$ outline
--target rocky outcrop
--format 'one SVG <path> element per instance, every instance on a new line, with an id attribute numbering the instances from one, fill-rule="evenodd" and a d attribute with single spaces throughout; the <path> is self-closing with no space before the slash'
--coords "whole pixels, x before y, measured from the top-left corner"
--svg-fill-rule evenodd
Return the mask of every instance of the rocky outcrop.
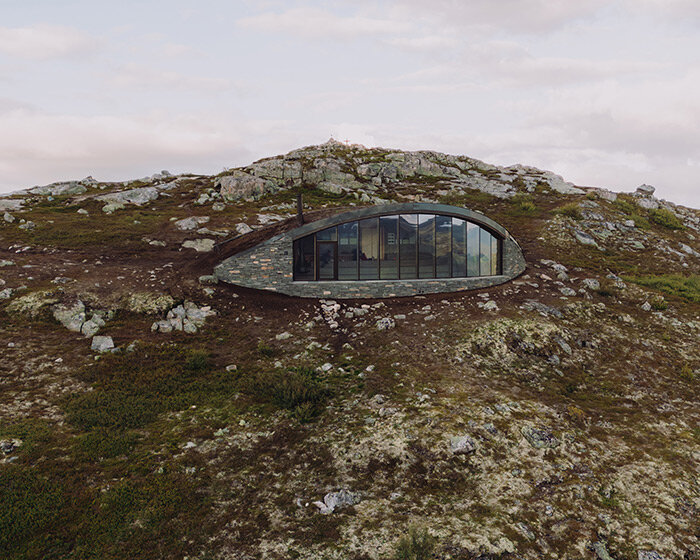
<path id="1" fill-rule="evenodd" d="M 210 306 L 198 307 L 194 302 L 186 301 L 185 303 L 174 308 L 169 311 L 165 320 L 157 321 L 152 324 L 151 330 L 155 332 L 167 333 L 175 331 L 183 331 L 187 333 L 195 333 L 199 328 L 203 327 L 208 317 L 216 315 L 216 311 L 212 310 Z"/>
<path id="2" fill-rule="evenodd" d="M 368 149 L 358 145 L 350 146 L 334 141 L 299 149 L 282 156 L 262 160 L 244 168 L 234 170 L 217 178 L 216 186 L 225 200 L 254 200 L 263 195 L 303 184 L 337 195 L 348 193 L 363 201 L 381 201 L 385 196 L 393 197 L 393 189 L 399 182 L 432 183 L 456 192 L 466 189 L 475 189 L 504 199 L 521 191 L 530 192 L 537 188 L 545 188 L 561 194 L 579 194 L 583 192 L 553 173 L 522 165 L 516 165 L 504 168 L 490 165 L 475 159 L 429 151 L 409 152 L 381 149 Z"/>

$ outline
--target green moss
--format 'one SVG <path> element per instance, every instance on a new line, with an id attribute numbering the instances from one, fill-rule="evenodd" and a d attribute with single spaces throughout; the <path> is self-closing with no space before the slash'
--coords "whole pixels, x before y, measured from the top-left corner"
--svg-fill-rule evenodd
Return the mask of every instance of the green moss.
<path id="1" fill-rule="evenodd" d="M 75 450 L 80 460 L 94 461 L 98 461 L 102 459 L 110 459 L 115 457 L 129 454 L 133 449 L 138 438 L 134 433 L 104 428 L 96 428 L 85 434 L 78 436 L 75 441 Z"/>
<path id="2" fill-rule="evenodd" d="M 664 208 L 649 211 L 649 219 L 656 224 L 668 229 L 675 230 L 683 230 L 685 227 L 680 219 L 672 212 Z"/>
<path id="3" fill-rule="evenodd" d="M 402 537 L 396 544 L 394 558 L 397 560 L 426 560 L 433 558 L 433 554 L 436 544 L 435 538 L 431 536 L 427 529 L 419 529 L 413 526 L 409 531 L 408 535 Z"/>
<path id="4" fill-rule="evenodd" d="M 700 275 L 695 274 L 688 276 L 676 274 L 669 275 L 647 276 L 626 276 L 625 279 L 631 282 L 663 292 L 667 294 L 700 304 Z"/>
<path id="5" fill-rule="evenodd" d="M 45 478 L 38 475 L 30 469 L 13 465 L 0 467 L 0 556 L 7 558 L 17 558 L 38 557 L 35 549 L 44 550 L 46 545 L 50 545 L 51 538 L 50 529 L 61 517 L 61 509 L 64 505 L 64 496 L 59 486 Z"/>
<path id="6" fill-rule="evenodd" d="M 573 202 L 572 203 L 568 203 L 554 210 L 554 213 L 569 217 L 575 220 L 580 220 L 582 217 L 581 211 L 579 205 Z"/>
<path id="7" fill-rule="evenodd" d="M 520 193 L 512 197 L 511 204 L 510 213 L 514 215 L 523 215 L 528 216 L 536 214 L 538 212 L 538 208 L 531 195 Z"/>
<path id="8" fill-rule="evenodd" d="M 145 345 L 130 353 L 106 355 L 95 365 L 86 367 L 79 373 L 79 377 L 94 384 L 93 391 L 70 397 L 63 403 L 69 422 L 85 430 L 96 428 L 131 429 L 145 426 L 154 420 L 162 412 L 182 409 L 194 404 L 220 402 L 235 392 L 234 379 L 226 373 L 214 371 L 210 356 L 201 350 L 184 348 L 176 345 L 167 344 L 162 346 Z"/>
<path id="9" fill-rule="evenodd" d="M 636 205 L 620 197 L 619 197 L 612 203 L 615 207 L 626 215 L 630 216 L 639 212 L 639 207 Z"/>
<path id="10" fill-rule="evenodd" d="M 193 480 L 172 470 L 165 469 L 161 472 L 152 473 L 143 478 L 135 478 L 117 483 L 100 495 L 92 511 L 84 512 L 80 531 L 76 538 L 71 558 L 135 558 L 143 559 L 157 557 L 182 557 L 192 553 L 203 539 L 203 520 L 210 508 L 210 499 L 192 488 Z"/>
<path id="11" fill-rule="evenodd" d="M 312 421 L 324 410 L 326 401 L 330 395 L 330 391 L 324 382 L 315 371 L 309 368 L 295 368 L 285 371 L 279 371 L 261 372 L 241 377 L 241 390 L 259 400 L 270 403 L 287 410 L 302 423 Z"/>

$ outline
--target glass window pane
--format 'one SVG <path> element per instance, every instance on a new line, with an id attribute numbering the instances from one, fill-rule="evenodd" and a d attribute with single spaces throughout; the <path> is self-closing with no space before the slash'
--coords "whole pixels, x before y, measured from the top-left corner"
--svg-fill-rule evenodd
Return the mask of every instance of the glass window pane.
<path id="1" fill-rule="evenodd" d="M 452 217 L 452 277 L 466 277 L 466 224 L 465 220 Z"/>
<path id="2" fill-rule="evenodd" d="M 474 276 L 479 276 L 479 259 L 480 243 L 479 236 L 480 228 L 475 224 L 468 222 L 467 225 L 467 275 L 471 277 Z"/>
<path id="3" fill-rule="evenodd" d="M 419 239 L 418 250 L 419 278 L 435 278 L 435 215 L 424 215 L 422 214 L 418 216 L 418 233 Z"/>
<path id="4" fill-rule="evenodd" d="M 310 235 L 294 241 L 293 246 L 293 274 L 295 280 L 301 280 L 310 281 L 315 279 L 314 270 L 314 236 Z"/>
<path id="5" fill-rule="evenodd" d="M 339 255 L 338 262 L 338 280 L 358 280 L 358 222 L 354 222 L 346 223 L 338 226 L 338 251 Z"/>
<path id="6" fill-rule="evenodd" d="M 443 278 L 451 276 L 451 257 L 452 219 L 448 216 L 436 215 L 435 220 L 436 252 L 436 277 Z"/>
<path id="7" fill-rule="evenodd" d="M 379 243 L 378 218 L 371 218 L 359 221 L 360 239 L 359 260 L 359 278 L 363 280 L 379 279 Z"/>
<path id="8" fill-rule="evenodd" d="M 492 235 L 491 242 L 491 275 L 497 275 L 500 273 L 499 268 L 499 256 L 498 251 L 499 241 L 496 237 Z"/>
<path id="9" fill-rule="evenodd" d="M 316 237 L 317 241 L 336 241 L 336 234 L 337 236 L 336 229 L 335 225 L 334 227 L 328 228 L 320 231 L 316 233 Z"/>
<path id="10" fill-rule="evenodd" d="M 417 214 L 407 214 L 399 216 L 399 232 L 400 254 L 400 278 L 407 279 L 417 278 L 417 262 L 416 258 L 417 234 Z"/>
<path id="11" fill-rule="evenodd" d="M 482 228 L 480 235 L 481 242 L 480 261 L 480 276 L 489 276 L 491 273 L 491 234 Z"/>
<path id="12" fill-rule="evenodd" d="M 380 217 L 380 279 L 398 279 L 398 268 L 398 215 L 393 216 L 388 216 Z"/>
<path id="13" fill-rule="evenodd" d="M 319 280 L 334 280 L 336 276 L 335 274 L 336 262 L 336 250 L 337 246 L 335 242 L 317 242 L 318 252 L 318 262 Z"/>

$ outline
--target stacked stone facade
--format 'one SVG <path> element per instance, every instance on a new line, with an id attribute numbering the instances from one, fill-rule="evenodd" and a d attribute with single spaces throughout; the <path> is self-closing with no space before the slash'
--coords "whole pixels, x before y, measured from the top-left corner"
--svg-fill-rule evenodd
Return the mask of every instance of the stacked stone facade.
<path id="1" fill-rule="evenodd" d="M 393 204 L 363 208 L 314 222 L 275 236 L 256 246 L 226 259 L 215 268 L 215 275 L 219 280 L 246 287 L 273 291 L 293 296 L 327 298 L 376 298 L 410 296 L 422 294 L 453 292 L 488 287 L 504 283 L 520 275 L 525 269 L 526 264 L 520 247 L 505 229 L 485 216 L 467 209 L 437 204 L 414 203 L 410 204 Z M 471 221 L 491 229 L 502 238 L 502 274 L 496 276 L 390 280 L 314 281 L 293 281 L 293 241 L 297 239 L 339 223 L 388 214 L 420 212 L 451 215 Z"/>

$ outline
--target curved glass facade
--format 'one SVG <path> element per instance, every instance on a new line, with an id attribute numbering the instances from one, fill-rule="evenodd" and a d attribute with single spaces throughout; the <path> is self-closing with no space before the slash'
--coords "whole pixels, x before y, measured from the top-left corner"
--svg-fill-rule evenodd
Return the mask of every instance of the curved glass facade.
<path id="1" fill-rule="evenodd" d="M 295 240 L 293 246 L 294 281 L 432 279 L 501 275 L 501 238 L 490 231 L 465 219 L 447 215 L 424 213 L 391 214 L 342 223 Z"/>

